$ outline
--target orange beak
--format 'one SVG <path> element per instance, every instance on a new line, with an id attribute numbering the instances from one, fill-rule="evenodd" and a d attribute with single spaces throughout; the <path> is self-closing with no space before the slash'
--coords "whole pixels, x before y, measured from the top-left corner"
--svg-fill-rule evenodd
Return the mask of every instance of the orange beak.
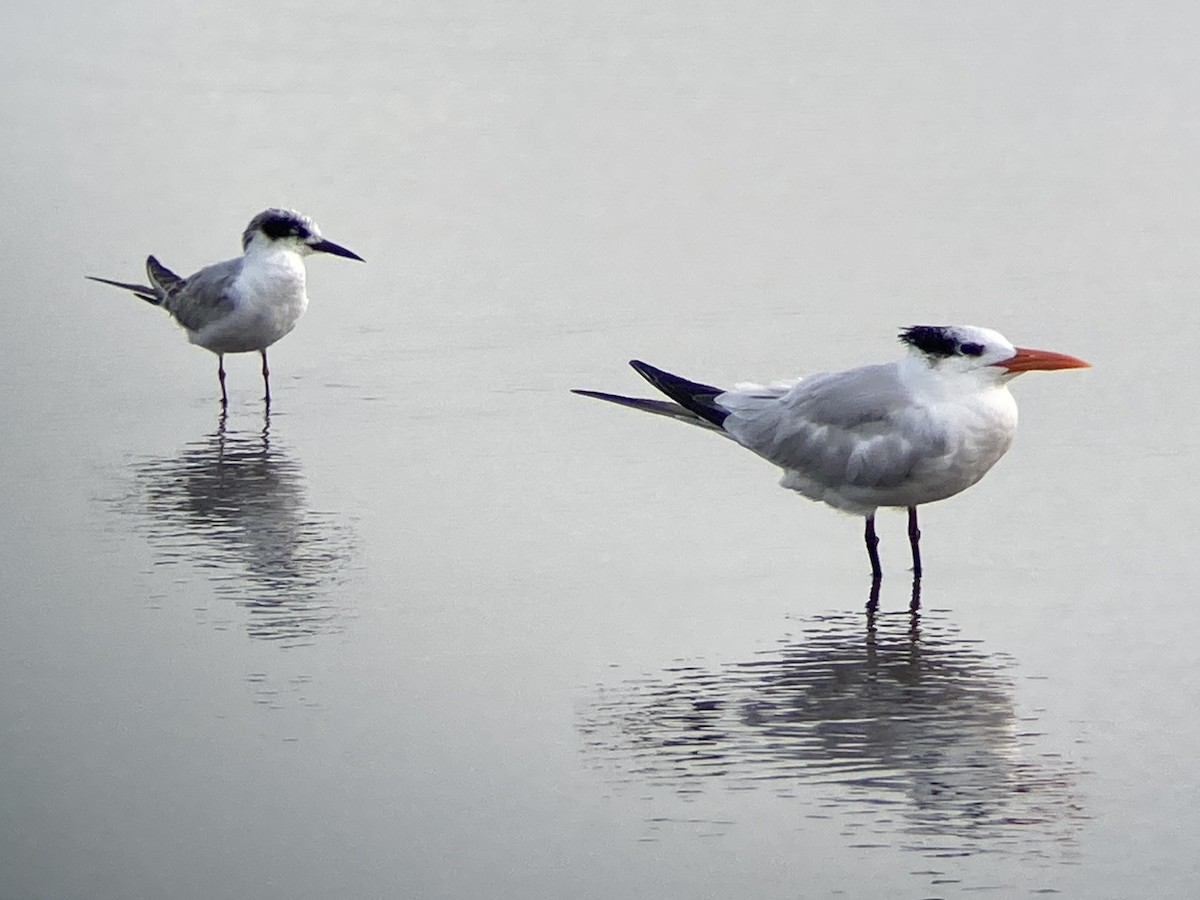
<path id="1" fill-rule="evenodd" d="M 1037 370 L 1055 370 L 1091 367 L 1089 363 L 1072 356 L 1049 351 L 1025 348 L 1016 348 L 1016 354 L 1011 359 L 995 364 L 1014 373 Z"/>

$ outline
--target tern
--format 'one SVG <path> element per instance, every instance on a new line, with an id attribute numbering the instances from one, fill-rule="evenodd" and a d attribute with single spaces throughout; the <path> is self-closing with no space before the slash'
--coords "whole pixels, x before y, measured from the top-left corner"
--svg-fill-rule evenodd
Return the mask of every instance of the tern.
<path id="1" fill-rule="evenodd" d="M 914 579 L 922 577 L 917 507 L 954 496 L 979 481 L 1010 448 L 1019 415 L 1007 383 L 1024 371 L 1087 368 L 1087 362 L 1065 354 L 1016 347 L 995 330 L 971 326 L 917 326 L 904 329 L 898 337 L 910 352 L 895 362 L 820 374 L 765 386 L 745 384 L 728 390 L 687 380 L 634 359 L 630 365 L 671 401 L 635 398 L 589 390 L 575 390 L 580 394 L 700 426 L 735 441 L 784 470 L 780 485 L 843 512 L 865 517 L 865 540 L 875 582 L 882 577 L 874 519 L 878 507 L 907 508 Z"/>
<path id="2" fill-rule="evenodd" d="M 190 342 L 217 354 L 222 406 L 228 405 L 223 360 L 225 353 L 260 352 L 266 404 L 271 403 L 266 349 L 292 331 L 308 304 L 303 257 L 318 251 L 361 261 L 356 253 L 323 238 L 313 219 L 291 209 L 270 208 L 256 215 L 242 235 L 243 256 L 210 265 L 183 279 L 150 255 L 145 263 L 149 286 L 91 276 L 87 279 L 128 290 L 141 299 L 165 309 L 186 331 Z"/>

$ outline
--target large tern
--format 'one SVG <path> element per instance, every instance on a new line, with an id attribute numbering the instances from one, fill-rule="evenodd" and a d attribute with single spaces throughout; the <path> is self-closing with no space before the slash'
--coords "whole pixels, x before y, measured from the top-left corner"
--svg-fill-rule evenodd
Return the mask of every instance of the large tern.
<path id="1" fill-rule="evenodd" d="M 266 404 L 271 401 L 266 349 L 290 332 L 308 305 L 303 257 L 319 251 L 361 261 L 360 255 L 323 238 L 313 219 L 293 210 L 274 208 L 261 212 L 251 220 L 242 236 L 243 256 L 210 265 L 183 279 L 149 255 L 145 265 L 150 286 L 87 276 L 91 280 L 129 290 L 143 300 L 165 309 L 186 331 L 190 342 L 217 354 L 222 406 L 228 405 L 223 360 L 226 353 L 260 352 Z"/>
<path id="2" fill-rule="evenodd" d="M 844 512 L 865 517 L 865 539 L 874 581 L 882 577 L 874 521 L 878 507 L 907 508 L 914 577 L 922 576 L 917 507 L 953 496 L 979 481 L 1010 447 L 1018 421 L 1017 407 L 1007 384 L 1024 371 L 1085 368 L 1090 364 L 1066 354 L 1016 347 L 995 330 L 971 326 L 918 326 L 903 329 L 899 337 L 910 353 L 896 362 L 814 375 L 768 386 L 740 385 L 731 391 L 693 382 L 634 359 L 630 366 L 674 402 L 636 398 L 588 390 L 574 392 L 717 431 L 783 469 L 782 486 Z"/>

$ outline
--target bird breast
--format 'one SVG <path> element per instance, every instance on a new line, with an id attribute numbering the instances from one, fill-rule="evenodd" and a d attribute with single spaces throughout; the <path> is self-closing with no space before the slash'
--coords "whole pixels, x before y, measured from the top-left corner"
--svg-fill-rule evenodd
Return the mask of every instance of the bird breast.
<path id="1" fill-rule="evenodd" d="M 901 492 L 900 502 L 884 503 L 879 505 L 913 506 L 948 498 L 978 482 L 1007 451 L 1011 445 L 1017 425 L 1017 406 L 1006 387 L 996 386 L 990 390 L 938 404 L 929 410 L 929 421 L 941 438 L 941 452 L 924 453 L 915 459 L 908 485 Z"/>
<path id="2" fill-rule="evenodd" d="M 232 286 L 234 307 L 227 317 L 209 327 L 198 342 L 214 351 L 231 353 L 257 351 L 270 346 L 293 330 L 308 305 L 304 265 L 298 255 L 289 253 L 247 257 L 247 263 Z"/>

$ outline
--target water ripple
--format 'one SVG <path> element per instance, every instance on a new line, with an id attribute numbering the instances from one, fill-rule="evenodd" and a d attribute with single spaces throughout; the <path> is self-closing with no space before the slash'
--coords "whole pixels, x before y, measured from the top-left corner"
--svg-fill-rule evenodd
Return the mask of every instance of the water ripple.
<path id="1" fill-rule="evenodd" d="M 332 515 L 310 509 L 302 467 L 281 442 L 271 436 L 269 417 L 260 429 L 239 431 L 228 428 L 222 415 L 215 432 L 186 446 L 177 456 L 135 461 L 135 489 L 119 503 L 136 518 L 137 528 L 155 549 L 158 566 L 188 567 L 201 574 L 217 595 L 231 599 L 249 612 L 246 627 L 250 636 L 291 646 L 309 643 L 319 634 L 338 630 L 343 611 L 335 596 L 355 547 L 351 530 Z"/>
<path id="2" fill-rule="evenodd" d="M 799 636 L 789 636 L 748 660 L 713 666 L 690 662 L 668 665 L 657 675 L 600 687 L 578 721 L 589 756 L 619 784 L 650 784 L 692 794 L 706 784 L 720 784 L 731 790 L 771 789 L 785 796 L 818 795 L 818 805 L 803 812 L 844 815 L 848 834 L 859 841 L 909 841 L 934 856 L 1012 850 L 1036 856 L 1071 843 L 1085 817 L 1076 785 L 1081 772 L 1065 759 L 1039 750 L 1035 722 L 1018 719 L 1013 703 L 1012 660 L 963 637 L 937 612 L 919 620 L 904 613 L 879 613 L 872 628 L 857 614 L 836 614 L 803 621 Z"/>

